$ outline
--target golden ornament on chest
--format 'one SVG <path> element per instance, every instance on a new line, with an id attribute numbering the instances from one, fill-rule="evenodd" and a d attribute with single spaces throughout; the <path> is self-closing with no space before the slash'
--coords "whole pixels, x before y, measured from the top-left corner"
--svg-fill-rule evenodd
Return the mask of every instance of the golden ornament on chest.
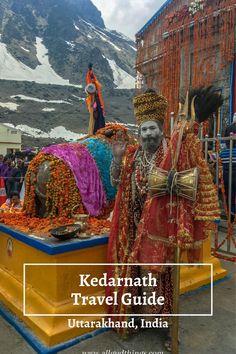
<path id="1" fill-rule="evenodd" d="M 175 194 L 179 196 L 183 197 L 192 201 L 195 201 L 196 199 L 198 180 L 198 169 L 194 168 L 187 170 L 178 172 L 173 170 L 169 171 L 166 171 L 158 167 L 154 167 L 150 173 L 148 177 L 148 188 L 150 193 L 152 197 L 159 196 L 163 196 L 169 194 Z"/>

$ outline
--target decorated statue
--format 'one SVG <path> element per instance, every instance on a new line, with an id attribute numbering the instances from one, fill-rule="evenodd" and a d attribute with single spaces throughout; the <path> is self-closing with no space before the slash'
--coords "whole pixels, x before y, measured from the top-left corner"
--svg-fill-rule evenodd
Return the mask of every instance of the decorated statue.
<path id="1" fill-rule="evenodd" d="M 86 86 L 85 90 L 87 94 L 87 100 L 88 110 L 90 114 L 89 125 L 88 130 L 88 134 L 94 134 L 96 133 L 98 129 L 105 127 L 104 108 L 104 104 L 101 91 L 101 85 L 94 73 L 92 67 L 93 66 L 90 62 L 87 73 L 86 80 Z"/>
<path id="2" fill-rule="evenodd" d="M 199 124 L 208 119 L 212 112 L 215 112 L 222 103 L 222 97 L 212 88 L 194 90 L 187 99 L 184 110 L 180 112 L 170 141 L 167 145 L 162 135 L 161 124 L 164 119 L 167 103 L 165 99 L 154 92 L 147 92 L 135 98 L 134 103 L 135 113 L 139 126 L 140 145 L 135 147 L 114 145 L 114 158 L 111 169 L 113 183 L 119 186 L 114 211 L 108 249 L 108 261 L 115 264 L 108 268 L 108 276 L 121 277 L 142 277 L 150 273 L 156 277 L 158 285 L 152 288 L 122 287 L 119 291 L 118 297 L 122 300 L 122 294 L 129 292 L 135 295 L 139 293 L 149 296 L 153 291 L 158 296 L 163 296 L 165 301 L 163 306 L 143 306 L 137 310 L 134 306 L 126 306 L 120 300 L 116 306 L 110 306 L 108 310 L 110 314 L 116 314 L 119 320 L 127 320 L 130 313 L 165 315 L 172 313 L 172 306 L 176 304 L 173 289 L 172 269 L 164 264 L 176 262 L 175 249 L 189 249 L 189 259 L 193 262 L 199 259 L 201 243 L 208 236 L 214 220 L 219 219 L 218 198 L 208 166 L 203 157 L 200 142 L 197 137 Z M 171 351 L 171 340 L 170 334 L 165 344 L 167 349 Z M 145 263 L 150 265 L 135 266 L 118 265 L 123 264 Z M 191 119 L 189 120 L 188 102 L 191 108 Z M 123 334 L 127 330 L 122 328 Z M 112 289 L 106 290 L 110 293 Z"/>
<path id="3" fill-rule="evenodd" d="M 71 217 L 73 212 L 88 214 L 95 217 L 105 215 L 111 211 L 116 193 L 116 189 L 111 185 L 109 169 L 111 164 L 112 156 L 111 142 L 117 137 L 119 131 L 127 141 L 132 138 L 128 137 L 127 129 L 121 125 L 109 124 L 104 128 L 99 130 L 95 136 L 88 136 L 75 143 L 67 143 L 45 147 L 41 151 L 30 163 L 26 177 L 26 186 L 24 204 L 24 210 L 29 217 L 39 216 L 42 217 Z"/>

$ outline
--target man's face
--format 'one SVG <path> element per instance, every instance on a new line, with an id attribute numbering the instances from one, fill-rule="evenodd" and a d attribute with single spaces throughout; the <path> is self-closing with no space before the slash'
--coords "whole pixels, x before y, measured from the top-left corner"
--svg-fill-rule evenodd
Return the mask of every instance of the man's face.
<path id="1" fill-rule="evenodd" d="M 155 152 L 157 149 L 161 141 L 162 135 L 162 131 L 159 127 L 158 123 L 154 121 L 147 121 L 142 124 L 140 128 L 140 141 L 142 146 L 145 151 L 151 152 Z"/>
<path id="2" fill-rule="evenodd" d="M 11 199 L 11 204 L 15 205 L 19 204 L 20 200 L 18 196 L 13 196 Z"/>
<path id="3" fill-rule="evenodd" d="M 6 159 L 5 162 L 9 167 L 11 164 L 11 160 L 10 159 Z"/>

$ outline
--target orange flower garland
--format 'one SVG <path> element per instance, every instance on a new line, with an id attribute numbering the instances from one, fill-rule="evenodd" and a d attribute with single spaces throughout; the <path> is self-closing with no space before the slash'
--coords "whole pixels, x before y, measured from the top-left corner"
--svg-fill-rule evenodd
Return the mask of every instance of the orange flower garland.
<path id="1" fill-rule="evenodd" d="M 186 92 L 188 87 L 199 87 L 202 85 L 214 84 L 221 70 L 226 68 L 230 61 L 234 59 L 236 11 L 235 10 L 235 2 L 231 0 L 212 1 L 208 0 L 204 0 L 204 10 L 190 14 L 188 10 L 191 5 L 192 0 L 185 1 L 185 5 L 182 0 L 177 0 L 169 3 L 151 23 L 138 33 L 136 38 L 137 46 L 136 71 L 145 77 L 146 83 L 164 95 L 168 101 L 168 107 L 167 118 L 164 126 L 166 134 L 168 133 L 170 112 L 178 113 L 178 104 L 181 94 L 180 90 Z"/>
<path id="2" fill-rule="evenodd" d="M 105 127 L 98 130 L 97 134 L 96 132 L 96 137 L 104 139 L 110 143 L 117 138 L 116 133 L 119 132 L 123 133 L 123 136 L 125 136 L 127 140 L 130 140 L 130 138 L 128 134 L 128 128 L 120 124 L 114 123 L 107 123 Z M 113 135 L 111 137 L 107 137 L 106 134 L 107 130 L 108 131 L 111 130 L 113 131 Z"/>
<path id="3" fill-rule="evenodd" d="M 48 230 L 55 227 L 68 224 L 73 224 L 74 220 L 70 218 L 61 217 L 55 218 L 42 218 L 30 217 L 24 212 L 17 213 L 17 221 L 16 219 L 16 215 L 11 213 L 5 212 L 0 215 L 0 222 L 25 233 L 33 233 L 39 235 L 43 235 L 48 234 Z"/>
<path id="4" fill-rule="evenodd" d="M 58 217 L 71 217 L 73 208 L 78 207 L 76 213 L 86 213 L 81 200 L 81 197 L 72 173 L 68 166 L 61 160 L 49 154 L 39 153 L 31 162 L 26 176 L 25 199 L 23 209 L 28 216 L 32 217 L 36 217 L 36 178 L 40 165 L 46 161 L 50 163 L 50 177 L 46 185 L 46 209 L 49 217 L 53 218 Z"/>
<path id="5" fill-rule="evenodd" d="M 71 218 L 63 217 L 49 218 L 43 218 L 29 217 L 25 212 L 21 212 L 17 213 L 17 221 L 16 219 L 16 215 L 11 213 L 5 212 L 0 215 L 0 222 L 5 224 L 22 232 L 28 234 L 42 235 L 46 235 L 50 236 L 49 230 L 60 226 L 70 224 L 74 224 L 75 220 Z M 103 219 L 99 219 L 91 217 L 88 221 L 88 229 L 86 230 L 86 234 L 91 235 L 96 235 L 107 234 L 110 228 L 111 222 L 107 220 Z"/>

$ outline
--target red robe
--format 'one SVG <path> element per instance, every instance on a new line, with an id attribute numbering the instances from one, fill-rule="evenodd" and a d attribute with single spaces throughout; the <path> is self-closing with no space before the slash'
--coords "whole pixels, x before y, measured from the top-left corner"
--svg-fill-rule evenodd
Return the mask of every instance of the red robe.
<path id="1" fill-rule="evenodd" d="M 217 191 L 213 183 L 212 177 L 206 161 L 204 160 L 200 142 L 194 133 L 188 132 L 183 139 L 177 164 L 177 171 L 182 171 L 197 167 L 199 174 L 199 178 L 196 201 L 193 202 L 182 197 L 173 196 L 171 213 L 170 195 L 159 197 L 149 197 L 146 201 L 141 221 L 139 225 L 138 231 L 130 261 L 142 263 L 169 263 L 174 262 L 174 249 L 177 244 L 180 248 L 188 250 L 188 258 L 191 263 L 199 261 L 202 242 L 209 237 L 209 232 L 214 226 L 213 221 L 220 218 Z M 176 150 L 179 136 L 179 129 L 172 136 L 168 151 L 164 158 L 160 167 L 168 172 L 172 167 L 172 158 L 173 154 Z M 153 271 L 161 271 L 163 267 L 159 266 L 148 267 Z"/>

